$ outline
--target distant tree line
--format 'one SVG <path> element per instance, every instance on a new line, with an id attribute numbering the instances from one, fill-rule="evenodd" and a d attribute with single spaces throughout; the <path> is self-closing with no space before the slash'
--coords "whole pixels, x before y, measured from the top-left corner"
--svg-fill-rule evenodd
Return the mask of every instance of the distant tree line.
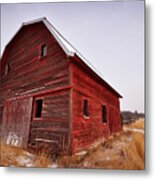
<path id="1" fill-rule="evenodd" d="M 139 119 L 140 118 L 144 118 L 145 116 L 145 114 L 143 113 L 138 113 L 138 111 L 130 112 L 132 111 L 122 111 L 121 114 L 122 118 L 122 122 L 123 124 L 127 124 L 135 121 Z"/>

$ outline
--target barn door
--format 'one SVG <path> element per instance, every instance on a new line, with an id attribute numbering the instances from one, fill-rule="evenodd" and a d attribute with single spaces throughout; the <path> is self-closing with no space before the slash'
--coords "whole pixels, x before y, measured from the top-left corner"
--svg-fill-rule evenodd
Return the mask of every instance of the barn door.
<path id="1" fill-rule="evenodd" d="M 16 146 L 27 147 L 29 131 L 31 118 L 32 108 L 32 100 L 34 100 L 30 97 L 27 98 L 11 100 L 7 100 L 5 103 L 3 111 L 2 124 L 2 133 L 3 141 L 5 141 L 5 143 L 14 145 Z"/>

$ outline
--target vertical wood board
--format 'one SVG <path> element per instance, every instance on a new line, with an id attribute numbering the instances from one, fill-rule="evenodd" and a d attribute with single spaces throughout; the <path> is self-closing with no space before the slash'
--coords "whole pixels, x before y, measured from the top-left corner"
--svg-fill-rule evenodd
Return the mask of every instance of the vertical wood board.
<path id="1" fill-rule="evenodd" d="M 32 104 L 33 98 L 29 98 L 26 98 L 18 100 L 7 100 L 5 103 L 3 112 L 2 125 L 2 134 L 3 142 L 4 140 L 7 144 L 11 144 L 16 146 L 27 147 L 29 132 L 31 118 L 32 108 Z"/>

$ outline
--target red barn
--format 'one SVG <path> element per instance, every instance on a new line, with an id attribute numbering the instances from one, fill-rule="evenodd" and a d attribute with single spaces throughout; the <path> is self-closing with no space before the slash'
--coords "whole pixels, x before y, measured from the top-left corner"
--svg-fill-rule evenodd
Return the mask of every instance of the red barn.
<path id="1" fill-rule="evenodd" d="M 18 31 L 7 45 L 4 51 L 1 62 L 1 87 L 0 112 L 2 120 L 2 139 L 7 143 L 25 147 L 35 147 L 47 145 L 52 148 L 58 149 L 65 153 L 73 153 L 87 147 L 96 140 L 104 136 L 109 136 L 110 134 L 121 130 L 121 123 L 120 104 L 119 99 L 122 96 L 114 89 L 93 69 L 79 52 L 71 46 L 67 40 L 52 26 L 46 18 L 42 18 L 30 22 L 24 23 Z"/>

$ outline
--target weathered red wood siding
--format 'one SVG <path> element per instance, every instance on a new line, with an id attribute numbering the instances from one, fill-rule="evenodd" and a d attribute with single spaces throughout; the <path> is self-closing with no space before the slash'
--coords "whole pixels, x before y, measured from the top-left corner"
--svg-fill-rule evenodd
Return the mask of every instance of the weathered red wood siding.
<path id="1" fill-rule="evenodd" d="M 35 92 L 39 92 L 42 90 L 52 89 L 65 86 L 69 84 L 69 80 L 68 75 L 69 77 L 68 65 L 65 54 L 60 47 L 56 41 L 42 23 L 36 23 L 36 24 L 29 26 L 24 27 L 17 35 L 9 45 L 9 53 L 7 57 L 7 61 L 10 65 L 10 73 L 7 75 L 4 74 L 5 70 L 5 65 L 2 69 L 1 84 L 1 103 L 4 99 L 20 95 L 30 94 Z M 46 42 L 48 48 L 48 52 L 46 57 L 40 60 L 40 46 Z"/>
<path id="2" fill-rule="evenodd" d="M 2 136 L 2 140 L 8 144 L 25 147 L 27 147 L 28 139 L 29 135 L 29 131 L 31 119 L 32 107 L 32 103 L 33 99 L 31 98 L 24 98 L 22 99 L 9 100 L 7 102 L 6 100 L 3 113 L 3 117 Z"/>
<path id="3" fill-rule="evenodd" d="M 22 117 L 23 120 L 18 124 L 24 128 L 27 116 L 31 117 L 31 119 L 29 118 L 26 125 L 29 129 L 27 128 L 25 137 L 22 133 L 22 137 L 27 138 L 24 145 L 25 148 L 27 144 L 31 146 L 41 146 L 48 145 L 57 150 L 61 149 L 64 152 L 74 152 L 84 148 L 103 136 L 107 136 L 112 132 L 118 132 L 121 128 L 121 120 L 119 102 L 119 95 L 109 88 L 106 83 L 102 83 L 101 79 L 96 76 L 88 66 L 87 66 L 77 57 L 68 58 L 64 52 L 51 34 L 42 23 L 36 23 L 31 25 L 25 26 L 21 29 L 7 47 L 1 62 L 1 85 L 0 89 L 1 93 L 0 100 L 0 116 L 3 110 L 3 122 L 6 127 L 3 129 L 9 129 L 7 126 L 7 122 L 15 124 L 19 122 Z M 34 117 L 35 105 L 35 100 L 40 97 L 43 101 L 42 115 L 38 118 Z M 89 111 L 89 117 L 84 117 L 83 112 L 83 101 L 86 97 L 88 101 Z M 106 105 L 107 111 L 107 123 L 102 123 L 102 105 Z M 42 45 L 47 44 L 47 54 L 44 58 L 40 58 L 40 50 Z M 10 66 L 10 72 L 5 76 L 5 67 L 8 62 Z M 28 99 L 32 99 L 33 103 L 31 105 L 27 103 Z M 22 108 L 29 109 L 29 113 L 25 113 Z M 10 119 L 15 116 L 15 111 L 18 114 L 14 120 Z M 13 127 L 12 132 L 16 131 L 16 127 Z M 11 106 L 6 102 L 12 102 Z M 22 107 L 18 105 L 21 101 Z M 7 114 L 12 111 L 12 114 Z M 17 102 L 18 106 L 15 105 Z"/>
<path id="4" fill-rule="evenodd" d="M 48 131 L 40 136 L 47 136 L 44 134 L 49 134 L 47 139 L 50 139 L 55 132 L 54 125 L 59 128 L 59 134 L 62 129 L 62 134 L 56 137 L 66 145 L 70 144 L 68 138 L 70 129 L 69 128 L 69 120 L 70 116 L 68 108 L 70 107 L 68 100 L 69 92 L 69 88 L 65 95 L 48 95 L 48 94 L 59 91 L 59 93 L 70 85 L 68 59 L 66 55 L 57 42 L 51 34 L 42 23 L 37 23 L 29 26 L 24 26 L 18 33 L 8 46 L 7 49 L 7 56 L 5 53 L 1 63 L 1 88 L 0 86 L 1 94 L 0 99 L 1 115 L 4 108 L 5 101 L 12 98 L 17 97 L 25 98 L 26 97 L 31 97 L 35 98 L 41 95 L 44 99 L 43 114 L 43 119 L 37 120 L 33 119 L 31 128 L 32 128 L 31 132 L 32 138 L 32 145 L 34 140 L 33 138 L 35 130 L 37 134 L 45 130 L 44 127 L 51 128 L 49 133 Z M 43 44 L 47 44 L 47 54 L 44 58 L 40 58 L 40 49 Z M 9 74 L 5 75 L 5 66 L 8 62 L 10 65 L 10 70 Z M 57 117 L 53 115 L 54 111 L 60 113 Z M 48 103 L 50 108 L 45 107 Z M 53 107 L 53 112 L 51 109 L 48 109 Z M 26 116 L 24 112 L 22 116 Z M 53 104 L 55 100 L 55 106 Z M 63 100 L 65 103 L 64 105 Z"/>
<path id="5" fill-rule="evenodd" d="M 35 146 L 37 147 L 41 145 L 46 145 L 56 150 L 56 151 L 60 150 L 64 153 L 70 151 L 70 120 L 69 116 L 70 112 L 70 91 L 66 90 L 62 91 L 38 97 L 36 97 L 36 99 L 40 98 L 43 100 L 43 104 L 42 115 L 39 119 L 34 116 L 34 111 L 33 114 L 33 120 L 32 118 L 30 133 L 29 138 L 30 146 Z M 34 98 L 34 102 L 35 104 L 35 100 Z"/>
<path id="6" fill-rule="evenodd" d="M 106 137 L 112 132 L 116 132 L 120 130 L 121 130 L 121 120 L 119 102 L 119 98 L 95 79 L 91 73 L 87 71 L 87 69 L 75 63 L 77 61 L 71 61 L 73 62 L 72 67 L 72 83 L 73 88 L 72 93 L 72 106 L 73 104 L 72 111 L 72 151 L 74 152 L 78 150 L 82 149 L 88 146 L 96 140 L 102 137 Z M 88 99 L 89 115 L 89 117 L 84 117 L 83 112 L 83 99 Z M 107 123 L 104 124 L 102 121 L 102 105 L 106 105 L 107 109 Z"/>

